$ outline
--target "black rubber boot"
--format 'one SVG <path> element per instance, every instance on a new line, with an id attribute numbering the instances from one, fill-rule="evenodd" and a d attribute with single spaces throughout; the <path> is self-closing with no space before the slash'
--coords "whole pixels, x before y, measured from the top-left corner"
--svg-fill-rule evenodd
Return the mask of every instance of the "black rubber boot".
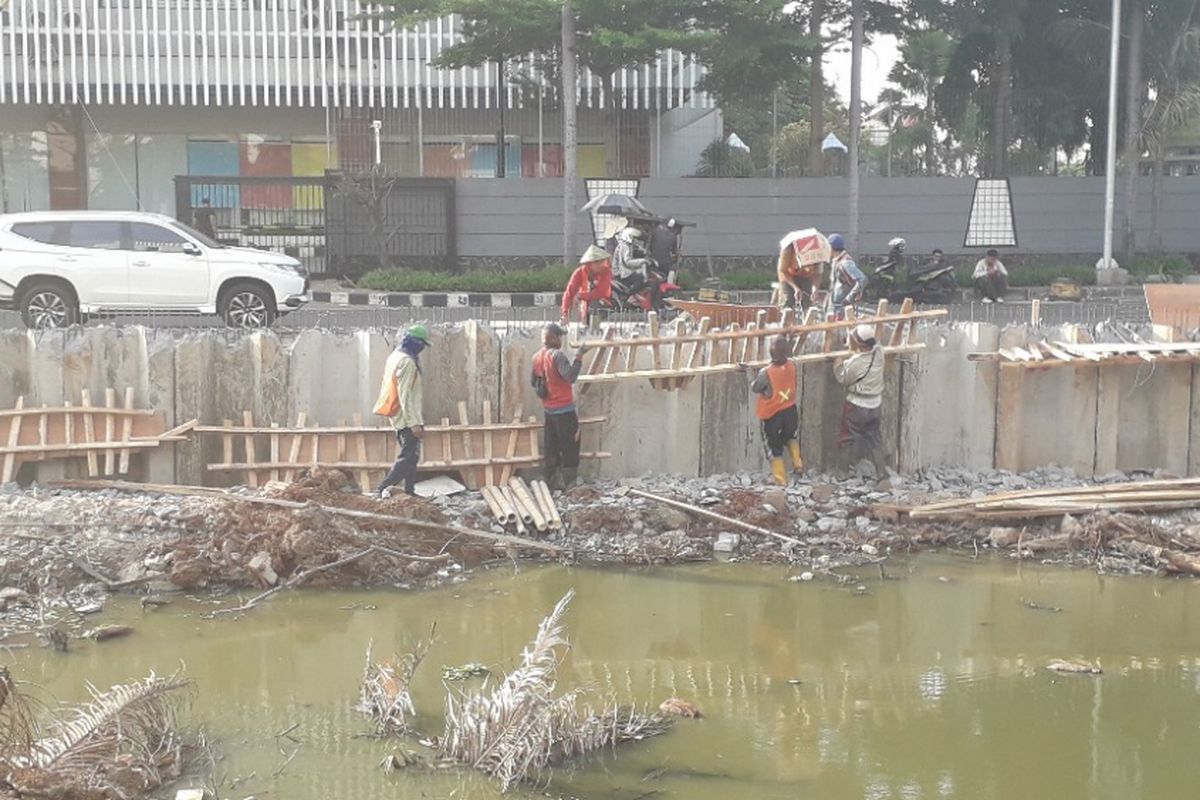
<path id="1" fill-rule="evenodd" d="M 560 474 L 558 468 L 544 468 L 543 473 L 543 480 L 551 491 L 556 491 L 561 489 Z"/>
<path id="2" fill-rule="evenodd" d="M 562 482 L 559 487 L 559 488 L 564 490 L 569 489 L 577 483 L 578 472 L 578 468 L 562 468 Z"/>

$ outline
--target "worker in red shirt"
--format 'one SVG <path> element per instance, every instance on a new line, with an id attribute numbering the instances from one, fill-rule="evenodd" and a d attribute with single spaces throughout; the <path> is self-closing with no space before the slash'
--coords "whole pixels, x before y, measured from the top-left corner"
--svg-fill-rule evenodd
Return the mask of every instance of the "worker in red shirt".
<path id="1" fill-rule="evenodd" d="M 571 307 L 577 304 L 581 317 L 581 322 L 586 325 L 588 321 L 589 304 L 599 301 L 611 301 L 612 291 L 612 271 L 609 253 L 602 248 L 592 244 L 585 252 L 578 267 L 570 279 L 562 298 L 561 313 L 561 322 L 566 325 L 570 320 Z"/>

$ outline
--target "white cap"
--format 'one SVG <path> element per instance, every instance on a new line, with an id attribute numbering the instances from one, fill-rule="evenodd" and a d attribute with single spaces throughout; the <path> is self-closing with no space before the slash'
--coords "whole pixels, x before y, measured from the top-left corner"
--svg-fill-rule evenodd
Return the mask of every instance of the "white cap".
<path id="1" fill-rule="evenodd" d="M 874 340 L 875 336 L 875 326 L 867 324 L 861 324 L 854 328 L 853 333 L 856 339 L 863 343 Z"/>

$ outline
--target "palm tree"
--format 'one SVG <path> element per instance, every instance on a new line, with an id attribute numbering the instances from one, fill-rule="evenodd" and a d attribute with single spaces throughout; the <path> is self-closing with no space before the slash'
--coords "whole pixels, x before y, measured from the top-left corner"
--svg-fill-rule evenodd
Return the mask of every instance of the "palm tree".
<path id="1" fill-rule="evenodd" d="M 1156 248 L 1162 248 L 1161 215 L 1163 180 L 1167 145 L 1171 137 L 1195 121 L 1200 114 L 1200 0 L 1175 0 L 1158 4 L 1147 26 L 1150 84 L 1152 96 L 1145 113 L 1144 136 L 1153 158 L 1152 237 Z"/>
<path id="2" fill-rule="evenodd" d="M 922 131 L 925 135 L 925 174 L 932 175 L 937 172 L 935 91 L 944 76 L 954 49 L 954 43 L 950 36 L 941 30 L 923 30 L 913 32 L 906 37 L 900 48 L 900 59 L 894 66 L 889 76 L 890 80 L 904 91 L 910 99 L 919 100 L 923 105 L 921 112 Z"/>

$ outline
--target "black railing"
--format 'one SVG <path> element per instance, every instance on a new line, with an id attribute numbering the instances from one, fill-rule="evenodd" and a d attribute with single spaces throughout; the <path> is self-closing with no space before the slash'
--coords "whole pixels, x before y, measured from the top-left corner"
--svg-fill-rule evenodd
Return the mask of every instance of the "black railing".
<path id="1" fill-rule="evenodd" d="M 221 243 L 286 253 L 300 260 L 312 274 L 356 275 L 379 266 L 449 267 L 455 264 L 454 180 L 404 178 L 379 174 L 353 175 L 327 171 L 325 175 L 308 177 L 206 176 L 176 176 L 176 218 L 203 231 L 214 230 Z"/>

